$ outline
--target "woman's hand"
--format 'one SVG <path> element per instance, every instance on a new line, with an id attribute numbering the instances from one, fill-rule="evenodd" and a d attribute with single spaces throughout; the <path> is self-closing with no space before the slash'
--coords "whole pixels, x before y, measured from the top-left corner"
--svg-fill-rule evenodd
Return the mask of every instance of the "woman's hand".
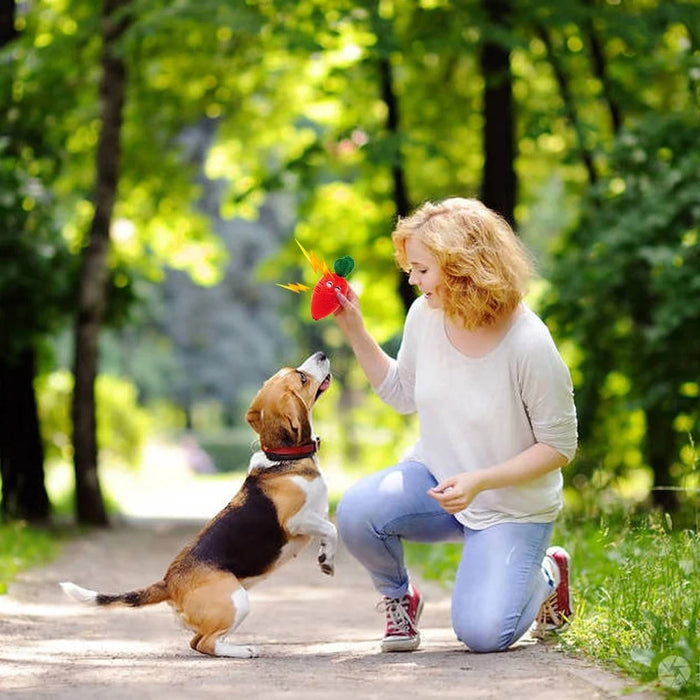
<path id="1" fill-rule="evenodd" d="M 480 475 L 476 472 L 464 472 L 446 479 L 427 491 L 428 495 L 435 499 L 445 511 L 452 515 L 466 509 L 482 489 Z"/>
<path id="2" fill-rule="evenodd" d="M 342 332 L 349 338 L 351 338 L 364 330 L 364 323 L 359 303 L 359 298 L 350 286 L 346 297 L 340 292 L 336 292 L 336 296 L 341 307 L 334 312 L 335 318 Z"/>
<path id="3" fill-rule="evenodd" d="M 360 308 L 359 300 L 352 288 L 348 288 L 347 296 L 337 291 L 336 296 L 341 307 L 333 314 L 340 329 L 348 340 L 364 372 L 370 383 L 374 388 L 379 387 L 386 376 L 390 365 L 390 359 L 366 329 Z"/>

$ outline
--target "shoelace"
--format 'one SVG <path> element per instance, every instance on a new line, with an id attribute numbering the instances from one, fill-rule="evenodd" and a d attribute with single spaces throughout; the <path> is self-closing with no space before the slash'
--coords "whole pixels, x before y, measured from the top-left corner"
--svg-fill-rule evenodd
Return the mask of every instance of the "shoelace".
<path id="1" fill-rule="evenodd" d="M 550 623 L 558 626 L 563 624 L 564 620 L 558 608 L 558 601 L 557 594 L 555 591 L 547 598 L 541 607 L 539 618 L 543 623 Z"/>
<path id="2" fill-rule="evenodd" d="M 548 630 L 558 629 L 564 626 L 567 622 L 566 617 L 562 614 L 558 608 L 558 602 L 556 590 L 543 602 L 537 615 L 535 628 L 531 632 L 532 636 L 538 638 L 542 638 Z"/>
<path id="3" fill-rule="evenodd" d="M 413 633 L 417 633 L 417 629 L 409 614 L 408 609 L 410 602 L 409 596 L 406 596 L 402 599 L 393 599 L 385 597 L 379 604 L 378 608 L 383 604 L 387 619 L 387 634 L 390 635 L 400 633 L 408 634 Z"/>

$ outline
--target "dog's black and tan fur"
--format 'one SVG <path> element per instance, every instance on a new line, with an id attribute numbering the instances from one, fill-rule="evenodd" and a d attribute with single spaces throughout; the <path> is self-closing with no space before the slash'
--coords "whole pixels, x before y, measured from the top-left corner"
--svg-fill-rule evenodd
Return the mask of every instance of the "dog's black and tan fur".
<path id="1" fill-rule="evenodd" d="M 333 574 L 337 534 L 334 526 L 328 519 L 327 489 L 315 455 L 318 442 L 311 425 L 311 408 L 330 383 L 330 362 L 321 352 L 313 355 L 297 368 L 284 368 L 266 381 L 251 403 L 245 418 L 259 436 L 262 450 L 252 456 L 247 478 L 237 494 L 176 557 L 161 580 L 145 588 L 115 595 L 102 594 L 68 583 L 60 584 L 67 594 L 84 603 L 101 606 L 120 605 L 138 607 L 167 601 L 174 607 L 185 624 L 196 633 L 189 643 L 192 648 L 204 654 L 244 658 L 257 655 L 252 647 L 229 644 L 224 638 L 238 626 L 249 612 L 248 589 L 298 553 L 315 536 L 320 537 L 319 565 L 324 573 Z"/>

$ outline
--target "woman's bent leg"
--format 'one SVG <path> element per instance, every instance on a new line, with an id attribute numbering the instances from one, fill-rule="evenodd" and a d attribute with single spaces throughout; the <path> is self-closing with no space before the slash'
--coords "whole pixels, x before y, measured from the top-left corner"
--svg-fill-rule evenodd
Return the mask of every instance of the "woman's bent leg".
<path id="1" fill-rule="evenodd" d="M 504 650 L 527 632 L 535 618 L 541 604 L 552 591 L 553 585 L 542 569 L 542 563 L 551 535 L 553 525 L 549 523 L 502 523 L 477 531 L 465 530 L 465 544 L 454 587 L 452 606 L 453 627 L 459 639 L 474 652 L 488 652 Z"/>
<path id="2" fill-rule="evenodd" d="M 336 513 L 336 522 L 341 538 L 348 549 L 367 569 L 377 590 L 385 596 L 394 599 L 403 597 L 407 592 L 409 582 L 403 556 L 402 538 L 419 542 L 459 540 L 463 537 L 463 527 L 453 516 L 447 513 L 426 492 L 437 483 L 426 467 L 418 462 L 405 462 L 365 477 L 349 489 L 342 498 Z"/>

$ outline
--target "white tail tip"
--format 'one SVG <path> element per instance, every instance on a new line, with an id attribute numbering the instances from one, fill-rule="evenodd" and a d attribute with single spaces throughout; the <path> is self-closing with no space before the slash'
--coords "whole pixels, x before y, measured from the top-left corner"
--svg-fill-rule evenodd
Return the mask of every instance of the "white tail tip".
<path id="1" fill-rule="evenodd" d="M 60 582 L 60 586 L 67 595 L 77 601 L 87 605 L 95 605 L 98 594 L 97 592 L 78 586 L 71 582 Z"/>

